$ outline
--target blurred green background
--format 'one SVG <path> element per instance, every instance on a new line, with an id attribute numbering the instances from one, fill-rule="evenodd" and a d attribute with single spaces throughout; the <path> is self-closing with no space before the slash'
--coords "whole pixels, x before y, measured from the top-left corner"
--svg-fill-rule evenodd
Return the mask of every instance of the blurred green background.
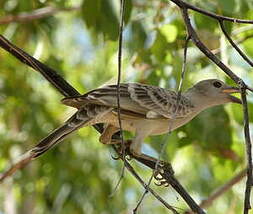
<path id="1" fill-rule="evenodd" d="M 55 69 L 78 90 L 83 93 L 107 83 L 115 83 L 117 76 L 117 63 L 119 8 L 119 0 L 32 0 L 28 1 L 10 0 L 0 0 L 0 32 L 15 44 L 43 62 Z M 98 140 L 99 135 L 93 128 L 87 127 L 80 130 L 56 147 L 0 185 L 0 214 L 42 214 L 46 213 L 75 214 L 85 213 L 104 214 L 122 214 L 131 213 L 144 190 L 130 174 L 126 171 L 123 181 L 115 194 L 110 197 L 120 176 L 122 163 L 111 158 L 115 155 L 110 146 L 101 145 Z M 161 136 L 147 138 L 143 151 L 157 157 L 163 143 L 167 144 L 163 159 L 171 161 L 177 177 L 191 195 L 199 202 L 207 197 L 217 188 L 222 185 L 245 166 L 242 107 L 234 103 L 210 109 L 204 112 L 185 126 L 175 131 L 167 137 Z M 46 81 L 40 75 L 18 61 L 8 53 L 0 49 L 0 172 L 6 168 L 8 164 L 30 148 L 69 117 L 75 110 L 60 104 L 62 96 Z M 179 9 L 171 1 L 157 0 L 126 0 L 126 6 L 123 54 L 123 73 L 122 82 L 138 82 L 176 89 L 179 83 L 186 32 Z M 253 71 L 230 46 L 220 31 L 217 21 L 191 11 L 191 19 L 200 37 L 210 49 L 216 51 L 217 55 L 251 86 L 253 85 Z M 233 83 L 190 42 L 188 52 L 187 71 L 183 86 L 184 90 L 200 80 L 208 78 L 218 78 L 230 84 Z M 223 15 L 246 19 L 253 19 L 253 2 L 246 0 L 192 0 L 188 2 L 212 12 Z M 236 214 L 242 212 L 244 188 L 244 180 L 233 187 L 206 210 L 209 214 Z M 253 25 L 227 23 L 226 28 L 233 38 L 240 42 L 240 46 L 248 56 L 253 57 Z M 172 188 L 156 187 L 153 182 L 151 186 L 169 203 L 178 208 L 178 212 L 182 213 L 188 207 Z M 46 10 L 58 7 L 59 11 L 43 18 L 20 22 L 8 22 L 7 17 L 37 12 L 39 8 Z M 169 212 L 149 193 L 140 207 L 139 213 L 157 213 L 161 214 Z M 151 171 L 134 161 L 130 161 L 146 182 L 150 178 Z M 250 123 L 253 118 L 253 96 L 249 94 Z"/>

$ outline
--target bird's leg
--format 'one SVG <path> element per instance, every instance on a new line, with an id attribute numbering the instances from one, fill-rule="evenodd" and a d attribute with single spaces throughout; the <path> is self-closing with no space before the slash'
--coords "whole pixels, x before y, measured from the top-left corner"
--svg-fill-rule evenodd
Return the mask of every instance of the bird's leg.
<path id="1" fill-rule="evenodd" d="M 112 138 L 113 135 L 120 130 L 119 128 L 114 126 L 110 124 L 106 124 L 104 130 L 99 139 L 100 142 L 104 144 L 110 145 L 114 144 L 118 144 L 118 145 L 122 143 L 121 139 L 118 139 Z M 124 150 L 127 149 L 122 146 L 119 146 L 120 150 L 119 151 L 118 150 L 119 154 L 123 154 L 123 148 Z M 126 145 L 126 147 L 129 147 L 131 140 L 126 140 L 128 141 L 124 141 L 124 145 Z M 113 159 L 117 160 L 121 157 L 113 157 Z"/>
<path id="2" fill-rule="evenodd" d="M 144 130 L 141 131 L 137 131 L 135 137 L 130 145 L 130 152 L 134 158 L 144 163 L 144 162 L 151 166 L 154 170 L 154 178 L 160 183 L 158 184 L 162 186 L 166 186 L 168 185 L 166 181 L 164 181 L 163 176 L 164 173 L 166 172 L 172 175 L 174 174 L 174 172 L 170 163 L 163 161 L 157 159 L 142 153 L 141 150 L 142 142 L 143 140 L 146 136 L 147 132 Z"/>
<path id="3" fill-rule="evenodd" d="M 158 160 L 150 156 L 146 155 L 141 152 L 142 143 L 143 139 L 147 136 L 147 132 L 144 130 L 140 130 L 142 131 L 138 131 L 137 130 L 136 135 L 133 140 L 131 144 L 130 145 L 130 152 L 133 156 L 137 158 L 142 159 L 153 162 L 155 162 Z"/>
<path id="4" fill-rule="evenodd" d="M 137 131 L 135 136 L 130 146 L 130 152 L 135 156 L 140 157 L 142 154 L 141 150 L 142 144 L 142 142 L 146 135 L 144 137 L 144 132 L 140 131 L 139 132 Z"/>
<path id="5" fill-rule="evenodd" d="M 154 177 L 157 182 L 154 183 L 158 186 L 162 186 L 167 187 L 169 186 L 168 180 L 164 179 L 164 174 L 174 175 L 174 171 L 170 163 L 165 161 L 159 160 L 143 153 L 139 154 L 134 153 L 133 155 L 132 153 L 132 157 L 137 160 L 146 165 L 150 166 L 154 171 Z"/>
<path id="6" fill-rule="evenodd" d="M 112 141 L 112 138 L 113 134 L 117 132 L 118 130 L 119 132 L 119 128 L 116 127 L 110 124 L 106 124 L 106 128 L 105 126 L 104 130 L 99 139 L 100 142 L 104 144 L 116 144 L 120 142 L 117 141 Z"/>
<path id="7" fill-rule="evenodd" d="M 160 185 L 166 186 L 167 185 L 161 178 L 160 180 L 160 175 L 166 171 L 173 175 L 175 173 L 174 172 L 170 164 L 164 161 L 162 161 L 142 153 L 141 150 L 142 142 L 146 135 L 146 133 L 144 130 L 143 132 L 139 131 L 140 132 L 136 132 L 136 137 L 132 140 L 123 141 L 126 146 L 126 150 L 127 154 L 131 155 L 133 158 L 149 165 L 155 170 L 155 179 L 158 180 Z M 119 139 L 112 139 L 112 135 L 118 131 L 119 131 L 119 128 L 109 124 L 107 124 L 102 134 L 99 139 L 101 143 L 106 144 L 121 144 L 121 140 Z M 122 153 L 122 148 L 118 147 L 118 151 L 121 155 Z M 118 159 L 117 157 L 114 159 Z"/>
<path id="8" fill-rule="evenodd" d="M 127 145 L 125 149 L 126 149 L 126 154 L 144 164 L 151 167 L 154 171 L 154 177 L 157 181 L 156 185 L 161 186 L 168 186 L 169 184 L 164 178 L 164 174 L 174 175 L 174 172 L 170 163 L 168 162 L 162 161 L 152 157 L 143 153 L 141 153 L 141 145 L 138 144 L 140 142 L 133 142 L 133 140 L 128 140 L 123 142 L 125 143 L 123 144 Z M 119 146 L 120 147 L 115 147 L 119 154 L 120 156 L 122 153 L 122 148 Z M 113 139 L 113 141 L 119 145 L 121 143 L 120 139 Z M 136 148 L 139 148 L 139 152 L 138 150 L 137 152 L 133 150 L 135 148 L 136 144 L 140 145 Z M 132 146 L 132 150 L 130 145 L 135 145 L 133 146 Z M 118 157 L 114 159 L 118 159 L 121 157 Z M 136 140 L 136 139 L 137 138 L 133 139 Z"/>

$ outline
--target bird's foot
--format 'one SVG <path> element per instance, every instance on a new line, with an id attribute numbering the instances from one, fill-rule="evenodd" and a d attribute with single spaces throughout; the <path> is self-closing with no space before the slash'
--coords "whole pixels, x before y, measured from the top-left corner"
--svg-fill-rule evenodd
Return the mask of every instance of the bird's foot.
<path id="1" fill-rule="evenodd" d="M 123 145 L 122 146 L 122 141 L 119 139 L 112 139 L 113 144 L 115 144 L 115 149 L 116 147 L 117 153 L 118 153 L 116 157 L 111 157 L 115 160 L 121 159 L 124 156 L 125 159 L 129 161 L 132 159 L 131 154 L 129 151 L 130 143 L 131 145 L 131 140 L 125 140 Z"/>
<path id="2" fill-rule="evenodd" d="M 142 153 L 141 154 L 137 154 L 133 152 L 132 153 L 132 157 L 136 159 L 146 165 L 150 166 L 154 171 L 154 177 L 157 182 L 154 183 L 158 186 L 162 186 L 167 187 L 169 186 L 169 181 L 166 179 L 165 178 L 169 176 L 173 176 L 174 175 L 174 171 L 170 163 L 165 161 L 159 160 L 157 159 Z"/>
<path id="3" fill-rule="evenodd" d="M 174 173 L 173 169 L 170 163 L 165 161 L 159 160 L 157 159 L 142 153 L 140 154 L 132 152 L 131 151 L 131 156 L 137 160 L 141 162 L 146 165 L 150 166 L 154 171 L 154 178 L 159 181 L 162 181 L 165 174 L 169 175 L 173 175 Z"/>
<path id="4" fill-rule="evenodd" d="M 114 134 L 115 133 L 119 130 L 118 128 L 109 124 L 110 125 L 106 125 L 104 130 L 99 139 L 100 142 L 104 144 L 117 144 L 118 142 L 119 141 L 115 142 L 112 139 L 112 137 Z"/>
<path id="5" fill-rule="evenodd" d="M 133 158 L 144 164 L 148 166 L 154 170 L 154 177 L 157 182 L 156 185 L 165 187 L 169 186 L 169 182 L 165 179 L 165 174 L 166 176 L 166 177 L 175 175 L 172 167 L 170 163 L 165 161 L 159 160 L 148 155 L 141 153 L 136 152 L 132 150 L 131 150 L 130 146 L 132 141 L 128 140 L 129 141 L 124 141 L 124 146 L 126 157 L 127 160 L 131 160 Z M 121 158 L 124 153 L 121 145 L 121 141 L 119 140 L 115 140 L 117 141 L 117 145 L 116 149 L 117 149 L 119 155 L 116 158 L 117 160 Z"/>
<path id="6" fill-rule="evenodd" d="M 170 185 L 168 180 L 166 179 L 165 179 L 165 175 L 167 175 L 166 177 L 171 176 L 175 175 L 174 174 L 174 171 L 170 163 L 166 162 L 161 162 L 163 163 L 159 164 L 157 170 L 154 171 L 154 177 L 157 182 L 154 183 L 158 186 L 162 186 L 167 187 Z"/>

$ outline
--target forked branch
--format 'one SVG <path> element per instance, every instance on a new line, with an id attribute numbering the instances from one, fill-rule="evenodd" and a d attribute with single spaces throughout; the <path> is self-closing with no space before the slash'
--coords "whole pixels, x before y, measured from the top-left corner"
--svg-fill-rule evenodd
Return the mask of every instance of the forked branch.
<path id="1" fill-rule="evenodd" d="M 232 21 L 240 23 L 248 23 L 253 24 L 253 20 L 246 20 L 234 19 L 222 16 L 219 16 L 211 13 L 199 8 L 197 8 L 181 0 L 171 0 L 180 7 L 187 31 L 188 35 L 196 46 L 212 61 L 238 85 L 241 89 L 241 93 L 243 109 L 244 117 L 244 127 L 245 143 L 247 158 L 247 179 L 245 191 L 244 204 L 244 214 L 248 214 L 248 213 L 251 208 L 250 202 L 250 198 L 252 186 L 252 176 L 253 178 L 252 171 L 253 167 L 252 162 L 252 155 L 251 146 L 252 148 L 251 142 L 249 126 L 249 118 L 247 101 L 246 96 L 246 89 L 252 91 L 252 88 L 246 85 L 246 83 L 227 66 L 216 56 L 205 46 L 198 36 L 191 23 L 189 15 L 188 10 L 191 9 L 204 14 L 208 16 L 216 19 L 220 24 L 223 32 L 228 40 L 231 44 L 246 61 L 252 66 L 252 62 L 237 46 L 232 40 L 227 33 L 224 27 L 223 22 L 224 20 L 228 21 Z"/>

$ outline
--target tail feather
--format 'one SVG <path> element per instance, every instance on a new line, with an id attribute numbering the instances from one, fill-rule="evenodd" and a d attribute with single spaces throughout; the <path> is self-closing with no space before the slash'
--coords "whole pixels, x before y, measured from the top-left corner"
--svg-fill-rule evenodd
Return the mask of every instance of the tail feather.
<path id="1" fill-rule="evenodd" d="M 35 158 L 41 155 L 50 149 L 54 146 L 59 143 L 64 139 L 70 134 L 76 130 L 80 128 L 86 124 L 86 123 L 92 119 L 87 116 L 87 111 L 86 113 L 84 109 L 83 112 L 78 111 L 69 119 L 61 126 L 53 131 L 53 132 L 46 137 L 41 140 L 31 151 L 32 155 L 33 153 L 33 158 Z M 80 117 L 80 113 L 84 115 L 81 118 Z M 86 114 L 87 117 L 85 119 L 84 114 Z"/>

